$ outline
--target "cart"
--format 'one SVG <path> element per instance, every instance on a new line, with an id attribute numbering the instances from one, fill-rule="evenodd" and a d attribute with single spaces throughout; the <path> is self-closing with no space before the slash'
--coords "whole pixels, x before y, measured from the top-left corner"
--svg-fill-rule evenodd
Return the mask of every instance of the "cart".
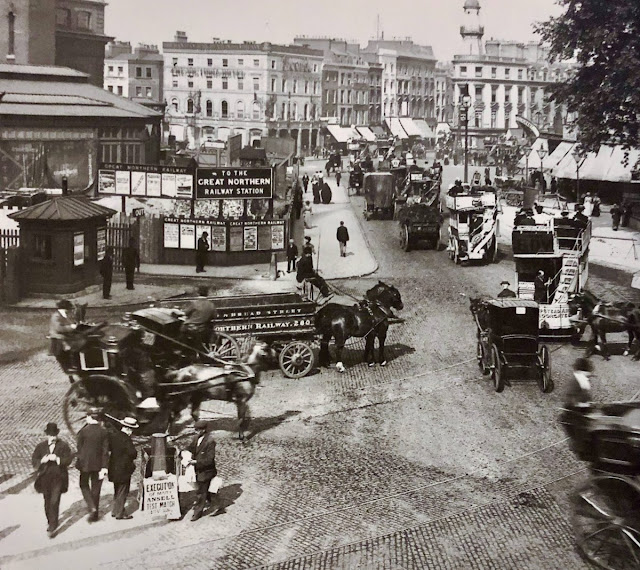
<path id="1" fill-rule="evenodd" d="M 480 369 L 484 375 L 490 374 L 496 392 L 502 392 L 509 381 L 509 374 L 517 370 L 530 372 L 535 372 L 540 390 L 544 393 L 549 393 L 555 388 L 551 375 L 551 366 L 549 350 L 546 346 L 539 343 L 538 328 L 539 308 L 536 302 L 518 299 L 489 299 L 491 300 L 474 301 L 471 308 L 477 327 L 477 361 Z"/>
<path id="2" fill-rule="evenodd" d="M 589 463 L 591 468 L 588 480 L 576 489 L 572 497 L 572 522 L 576 544 L 583 556 L 598 567 L 610 570 L 630 570 L 640 568 L 640 401 L 591 405 L 569 406 L 562 411 L 560 420 L 571 440 L 572 449 L 579 459 Z"/>
<path id="3" fill-rule="evenodd" d="M 367 221 L 378 214 L 383 219 L 389 219 L 393 218 L 394 208 L 395 186 L 394 176 L 388 172 L 365 173 L 363 182 L 365 201 L 365 207 L 364 216 Z"/>

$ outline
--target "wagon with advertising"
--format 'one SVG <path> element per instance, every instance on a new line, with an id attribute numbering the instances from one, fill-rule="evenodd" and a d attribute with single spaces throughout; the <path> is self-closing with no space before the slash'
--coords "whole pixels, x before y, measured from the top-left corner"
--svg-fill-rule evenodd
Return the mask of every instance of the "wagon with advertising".
<path id="1" fill-rule="evenodd" d="M 365 200 L 365 205 L 364 216 L 366 220 L 378 215 L 382 219 L 393 219 L 394 209 L 395 183 L 394 176 L 389 172 L 365 173 L 363 185 Z"/>
<path id="2" fill-rule="evenodd" d="M 521 375 L 535 373 L 541 391 L 546 394 L 553 390 L 554 385 L 551 374 L 550 350 L 539 342 L 538 328 L 539 308 L 536 302 L 518 299 L 492 299 L 486 300 L 474 299 L 471 308 L 477 327 L 477 362 L 483 374 L 490 374 L 496 391 L 501 393 L 515 370 Z"/>

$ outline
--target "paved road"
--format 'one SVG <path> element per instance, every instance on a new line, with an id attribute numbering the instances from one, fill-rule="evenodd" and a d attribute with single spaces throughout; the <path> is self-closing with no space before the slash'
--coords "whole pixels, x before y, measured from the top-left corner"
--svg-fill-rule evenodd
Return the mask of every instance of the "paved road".
<path id="1" fill-rule="evenodd" d="M 541 395 L 535 382 L 516 383 L 499 396 L 479 373 L 475 361 L 475 331 L 468 308 L 469 296 L 495 294 L 500 280 L 513 274 L 513 264 L 507 260 L 488 266 L 455 266 L 442 251 L 401 252 L 396 242 L 395 223 L 388 221 L 361 222 L 381 267 L 372 277 L 337 285 L 358 295 L 381 279 L 395 284 L 404 295 L 406 324 L 393 326 L 388 339 L 390 362 L 386 368 L 369 368 L 360 363 L 362 343 L 356 341 L 348 347 L 345 362 L 350 369 L 343 376 L 330 369 L 297 381 L 285 379 L 277 372 L 267 374 L 252 404 L 254 436 L 244 447 L 235 440 L 232 409 L 222 404 L 207 406 L 219 435 L 219 467 L 226 484 L 221 494 L 228 507 L 223 516 L 140 527 L 140 512 L 128 528 L 106 519 L 91 528 L 108 528 L 97 537 L 83 518 L 79 495 L 70 493 L 63 505 L 73 524 L 53 542 L 35 537 L 29 545 L 21 544 L 21 528 L 15 529 L 19 505 L 40 505 L 30 489 L 3 496 L 0 502 L 13 508 L 0 510 L 0 566 L 5 567 L 78 567 L 152 568 L 175 564 L 182 568 L 519 568 L 585 568 L 573 549 L 567 512 L 566 494 L 584 475 L 583 466 L 572 457 L 556 418 L 562 399 L 562 378 L 566 378 L 578 350 L 569 346 L 554 346 L 552 358 L 557 388 L 551 395 Z M 58 417 L 65 381 L 45 354 L 0 370 L 0 459 L 4 472 L 27 474 L 29 453 L 45 421 Z M 597 360 L 594 392 L 597 399 L 621 399 L 636 394 L 639 377 L 638 364 L 616 355 L 608 364 Z M 634 295 L 618 286 L 593 279 L 591 286 L 596 293 Z M 13 477 L 1 489 L 16 485 Z"/>

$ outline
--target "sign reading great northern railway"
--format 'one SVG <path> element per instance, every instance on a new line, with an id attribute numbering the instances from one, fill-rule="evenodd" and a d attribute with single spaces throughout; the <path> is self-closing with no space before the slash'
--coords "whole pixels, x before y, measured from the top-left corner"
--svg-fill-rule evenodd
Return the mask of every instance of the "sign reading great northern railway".
<path id="1" fill-rule="evenodd" d="M 226 167 L 222 168 L 198 168 L 196 175 L 196 199 L 237 199 L 260 198 L 272 198 L 273 177 L 271 168 L 267 167 L 241 168 Z"/>

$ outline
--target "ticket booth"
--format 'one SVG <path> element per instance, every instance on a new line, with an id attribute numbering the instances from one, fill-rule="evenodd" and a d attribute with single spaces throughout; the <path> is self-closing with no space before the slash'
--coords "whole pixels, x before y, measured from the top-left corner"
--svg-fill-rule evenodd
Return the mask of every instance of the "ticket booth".
<path id="1" fill-rule="evenodd" d="M 75 293 L 100 282 L 99 265 L 105 254 L 107 241 L 107 221 L 116 211 L 95 203 L 84 196 L 61 196 L 8 215 L 20 225 L 21 291 L 25 295 L 60 294 Z"/>

